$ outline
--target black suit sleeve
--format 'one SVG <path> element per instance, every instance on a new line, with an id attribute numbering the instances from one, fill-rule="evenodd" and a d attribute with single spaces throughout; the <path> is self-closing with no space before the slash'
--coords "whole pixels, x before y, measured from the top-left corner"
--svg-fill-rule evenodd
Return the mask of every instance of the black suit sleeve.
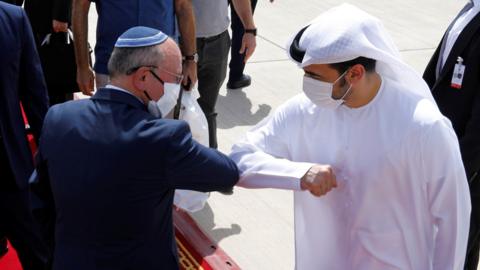
<path id="1" fill-rule="evenodd" d="M 440 51 L 441 41 L 439 45 L 430 60 L 423 74 L 423 78 L 426 82 L 430 89 L 432 89 L 435 84 L 436 80 L 436 68 L 439 56 Z"/>
<path id="2" fill-rule="evenodd" d="M 48 101 L 47 92 L 42 69 L 29 21 L 25 14 L 22 10 L 22 45 L 19 81 L 19 95 L 34 136 L 37 141 L 40 135 L 44 117 L 48 109 Z"/>
<path id="3" fill-rule="evenodd" d="M 474 100 L 472 106 L 471 113 L 471 117 L 467 124 L 465 132 L 463 136 L 459 138 L 462 155 L 463 160 L 467 175 L 469 179 L 476 173 L 474 172 L 479 172 L 480 168 L 480 86 L 478 86 L 477 92 Z"/>
<path id="4" fill-rule="evenodd" d="M 72 0 L 52 0 L 52 19 L 57 20 L 62 22 L 66 22 L 70 23 L 71 12 L 71 8 Z"/>
<path id="5" fill-rule="evenodd" d="M 167 157 L 167 162 L 170 163 L 168 167 L 167 176 L 169 180 L 169 185 L 173 188 L 195 190 L 203 192 L 221 190 L 234 186 L 238 180 L 239 176 L 238 170 L 236 164 L 229 158 L 216 150 L 204 146 L 193 140 L 188 126 L 185 122 L 181 122 L 181 124 L 173 131 L 170 146 Z"/>

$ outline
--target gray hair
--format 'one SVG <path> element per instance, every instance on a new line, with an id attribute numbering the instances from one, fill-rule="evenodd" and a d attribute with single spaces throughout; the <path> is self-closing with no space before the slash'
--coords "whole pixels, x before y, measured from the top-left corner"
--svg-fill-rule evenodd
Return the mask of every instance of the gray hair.
<path id="1" fill-rule="evenodd" d="M 158 44 L 156 45 L 143 47 L 125 48 L 119 48 L 115 47 L 112 53 L 108 62 L 108 71 L 111 78 L 121 75 L 127 75 L 136 69 L 143 66 L 156 66 L 159 61 L 163 58 L 161 51 L 157 48 Z"/>

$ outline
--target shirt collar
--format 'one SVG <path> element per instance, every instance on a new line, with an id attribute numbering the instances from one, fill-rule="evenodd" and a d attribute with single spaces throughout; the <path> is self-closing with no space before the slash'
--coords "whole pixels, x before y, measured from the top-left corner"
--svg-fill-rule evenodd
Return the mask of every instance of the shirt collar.
<path id="1" fill-rule="evenodd" d="M 119 91 L 127 93 L 133 96 L 139 100 L 139 101 L 143 103 L 143 101 L 141 99 L 134 95 L 129 91 L 119 87 L 111 84 L 107 84 L 105 88 L 110 88 L 110 89 Z"/>

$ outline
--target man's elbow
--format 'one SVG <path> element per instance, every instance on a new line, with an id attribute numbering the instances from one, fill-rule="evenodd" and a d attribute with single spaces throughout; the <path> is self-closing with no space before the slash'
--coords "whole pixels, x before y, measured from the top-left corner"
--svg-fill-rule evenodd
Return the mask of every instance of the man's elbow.
<path id="1" fill-rule="evenodd" d="M 225 178 L 226 179 L 225 184 L 226 186 L 230 187 L 235 185 L 238 183 L 240 175 L 239 170 L 235 162 L 232 160 L 228 158 L 228 172 Z"/>

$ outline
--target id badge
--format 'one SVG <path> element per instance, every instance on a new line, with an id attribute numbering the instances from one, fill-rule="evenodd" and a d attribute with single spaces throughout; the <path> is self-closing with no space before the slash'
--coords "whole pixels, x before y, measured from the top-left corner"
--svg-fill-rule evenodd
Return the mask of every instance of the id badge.
<path id="1" fill-rule="evenodd" d="M 458 56 L 457 63 L 455 65 L 452 77 L 451 83 L 451 87 L 457 89 L 461 89 L 464 75 L 465 70 L 465 66 L 463 63 L 463 58 L 459 57 Z"/>

